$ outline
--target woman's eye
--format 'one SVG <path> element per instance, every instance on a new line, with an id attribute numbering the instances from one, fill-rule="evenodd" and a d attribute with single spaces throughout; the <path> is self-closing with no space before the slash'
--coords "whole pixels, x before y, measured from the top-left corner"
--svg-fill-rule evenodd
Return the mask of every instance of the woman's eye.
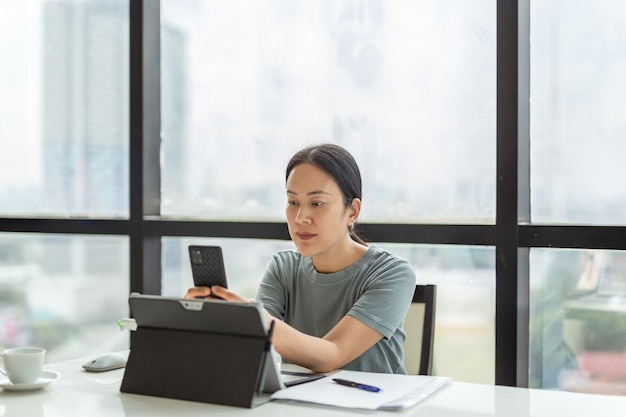
<path id="1" fill-rule="evenodd" d="M 297 204 L 297 202 L 293 201 L 289 201 L 288 200 L 287 205 L 292 206 L 298 205 Z"/>
<path id="2" fill-rule="evenodd" d="M 323 206 L 324 204 L 324 202 L 313 202 L 312 205 L 316 207 Z"/>

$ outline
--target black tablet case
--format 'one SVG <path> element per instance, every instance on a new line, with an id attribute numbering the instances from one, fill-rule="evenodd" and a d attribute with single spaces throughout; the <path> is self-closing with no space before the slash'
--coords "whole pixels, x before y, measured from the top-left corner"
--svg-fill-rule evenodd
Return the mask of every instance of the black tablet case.
<path id="1" fill-rule="evenodd" d="M 131 349 L 120 390 L 123 392 L 251 408 L 268 400 L 271 395 L 262 392 L 263 377 L 262 370 L 269 355 L 267 351 L 268 339 L 259 306 L 253 303 L 235 303 L 220 301 L 191 300 L 133 294 L 129 299 L 131 311 L 137 323 L 137 328 L 132 339 Z"/>

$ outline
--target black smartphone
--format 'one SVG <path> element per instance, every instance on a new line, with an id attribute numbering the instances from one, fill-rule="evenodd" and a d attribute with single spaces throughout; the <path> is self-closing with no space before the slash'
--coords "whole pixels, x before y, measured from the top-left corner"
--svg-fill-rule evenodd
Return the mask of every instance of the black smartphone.
<path id="1" fill-rule="evenodd" d="M 219 285 L 227 289 L 227 283 L 221 246 L 206 246 L 192 245 L 188 247 L 194 284 L 196 286 L 203 286 L 210 287 L 214 285 Z"/>

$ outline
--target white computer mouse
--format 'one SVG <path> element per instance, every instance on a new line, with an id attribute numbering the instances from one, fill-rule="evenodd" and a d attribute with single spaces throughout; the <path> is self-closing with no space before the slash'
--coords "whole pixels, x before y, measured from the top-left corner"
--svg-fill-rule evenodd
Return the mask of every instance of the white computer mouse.
<path id="1" fill-rule="evenodd" d="M 93 372 L 99 372 L 108 371 L 124 367 L 126 364 L 128 358 L 128 354 L 116 353 L 105 353 L 82 365 L 85 370 Z"/>

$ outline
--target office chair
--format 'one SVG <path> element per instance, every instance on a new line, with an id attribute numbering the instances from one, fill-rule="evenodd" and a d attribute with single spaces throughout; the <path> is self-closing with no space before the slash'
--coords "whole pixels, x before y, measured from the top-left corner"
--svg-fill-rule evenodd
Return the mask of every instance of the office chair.
<path id="1" fill-rule="evenodd" d="M 412 303 L 405 317 L 404 326 L 407 337 L 404 344 L 405 364 L 408 374 L 430 375 L 432 373 L 435 318 L 436 296 L 436 285 L 416 285 L 413 297 Z"/>

